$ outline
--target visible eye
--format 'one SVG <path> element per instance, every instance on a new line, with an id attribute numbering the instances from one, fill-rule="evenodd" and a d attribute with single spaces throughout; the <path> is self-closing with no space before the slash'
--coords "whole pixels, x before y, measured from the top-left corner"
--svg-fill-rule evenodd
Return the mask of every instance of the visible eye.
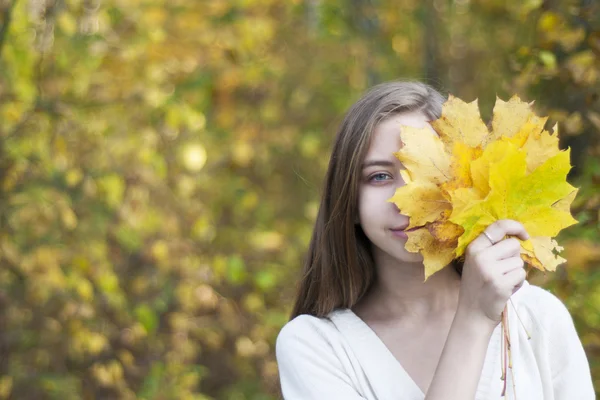
<path id="1" fill-rule="evenodd" d="M 368 180 L 370 181 L 368 182 L 383 182 L 387 180 L 393 180 L 393 177 L 388 173 L 378 173 L 371 175 Z"/>

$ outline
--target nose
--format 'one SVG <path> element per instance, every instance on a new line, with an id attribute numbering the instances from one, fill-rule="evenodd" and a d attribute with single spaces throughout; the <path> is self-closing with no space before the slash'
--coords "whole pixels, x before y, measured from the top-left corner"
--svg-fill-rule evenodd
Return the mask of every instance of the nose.
<path id="1" fill-rule="evenodd" d="M 411 179 L 409 174 L 407 170 L 400 169 L 397 180 L 397 187 L 401 187 L 406 185 Z"/>
<path id="2" fill-rule="evenodd" d="M 399 213 L 400 213 L 400 210 L 396 204 L 397 203 L 391 202 L 390 203 L 394 210 L 395 211 Z"/>

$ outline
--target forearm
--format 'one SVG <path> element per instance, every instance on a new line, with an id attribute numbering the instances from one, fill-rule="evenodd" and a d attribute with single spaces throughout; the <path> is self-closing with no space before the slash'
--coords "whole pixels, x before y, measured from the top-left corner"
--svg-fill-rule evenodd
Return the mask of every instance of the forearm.
<path id="1" fill-rule="evenodd" d="M 458 311 L 454 319 L 432 381 L 426 395 L 425 400 L 461 400 L 474 399 L 484 363 L 489 342 L 494 329 L 490 323 L 472 320 Z"/>

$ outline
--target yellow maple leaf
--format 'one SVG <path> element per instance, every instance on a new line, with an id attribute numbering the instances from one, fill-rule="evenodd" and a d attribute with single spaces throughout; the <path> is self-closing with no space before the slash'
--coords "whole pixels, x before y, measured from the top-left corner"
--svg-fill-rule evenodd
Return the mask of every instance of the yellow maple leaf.
<path id="1" fill-rule="evenodd" d="M 441 218 L 440 220 L 432 222 L 431 224 L 428 224 L 427 228 L 431 235 L 439 242 L 444 245 L 452 248 L 456 247 L 458 242 L 458 238 L 464 233 L 464 229 L 460 226 L 450 221 L 445 218 Z M 448 210 L 444 211 L 447 212 Z"/>
<path id="2" fill-rule="evenodd" d="M 529 173 L 540 165 L 546 160 L 556 154 L 559 144 L 558 129 L 555 125 L 554 130 L 555 134 L 553 135 L 546 131 L 538 132 L 532 132 L 523 147 L 527 154 L 527 167 Z"/>
<path id="3" fill-rule="evenodd" d="M 482 144 L 483 140 L 490 134 L 485 124 L 481 119 L 476 100 L 470 103 L 466 103 L 457 97 L 450 95 L 448 99 L 444 104 L 442 110 L 442 116 L 437 120 L 430 123 L 445 144 L 447 149 L 452 149 L 453 142 L 461 142 L 471 147 L 476 147 Z"/>
<path id="4" fill-rule="evenodd" d="M 451 209 L 450 202 L 443 196 L 442 191 L 435 183 L 427 180 L 416 180 L 405 186 L 398 188 L 395 194 L 389 201 L 394 203 L 405 212 L 413 216 L 410 219 L 410 223 L 407 229 L 411 229 L 415 227 L 425 225 L 426 223 L 436 221 L 444 210 Z"/>
<path id="5" fill-rule="evenodd" d="M 454 259 L 463 255 L 467 245 L 494 221 L 501 219 L 513 219 L 521 222 L 531 236 L 531 240 L 521 241 L 521 252 L 525 261 L 535 268 L 552 271 L 565 260 L 557 254 L 562 250 L 553 238 L 563 229 L 578 222 L 570 215 L 570 206 L 578 190 L 565 181 L 570 168 L 569 150 L 561 151 L 558 147 L 558 134 L 555 127 L 553 135 L 544 130 L 545 118 L 535 116 L 530 105 L 513 96 L 507 103 L 498 98 L 494 108 L 491 133 L 479 116 L 476 101 L 468 104 L 451 95 L 443 107 L 441 118 L 430 123 L 439 136 L 432 135 L 430 129 L 402 127 L 401 137 L 403 145 L 395 155 L 407 169 L 401 173 L 407 185 L 397 189 L 390 201 L 396 204 L 402 213 L 410 217 L 409 228 L 423 227 L 407 233 L 406 250 L 420 253 L 424 256 L 425 279 L 446 266 Z"/>
<path id="6" fill-rule="evenodd" d="M 553 239 L 549 237 L 532 237 L 530 240 L 534 251 L 526 250 L 522 251 L 522 257 L 525 262 L 538 269 L 541 270 L 555 271 L 558 265 L 567 261 L 556 253 L 563 251 L 563 247 L 558 245 L 558 243 Z"/>
<path id="7" fill-rule="evenodd" d="M 458 243 L 457 256 L 462 256 L 467 245 L 491 223 L 500 219 L 513 219 L 521 222 L 531 236 L 556 236 L 560 230 L 577 222 L 568 212 L 555 208 L 553 204 L 569 195 L 575 188 L 566 182 L 566 175 L 570 168 L 569 161 L 569 150 L 561 152 L 548 160 L 530 174 L 526 175 L 526 154 L 508 142 L 496 141 L 487 146 L 481 159 L 485 159 L 485 152 L 500 153 L 498 157 L 489 157 L 494 161 L 486 167 L 490 170 L 488 179 L 490 190 L 484 200 L 473 199 L 469 207 L 451 215 L 450 221 L 462 226 L 465 230 Z"/>
<path id="8" fill-rule="evenodd" d="M 516 94 L 506 102 L 497 97 L 493 112 L 492 125 L 492 133 L 483 141 L 486 145 L 502 137 L 511 138 L 518 134 L 525 128 L 526 130 L 528 121 L 532 118 L 540 118 L 531 113 L 531 104 L 523 103 Z"/>
<path id="9" fill-rule="evenodd" d="M 453 147 L 451 161 L 451 179 L 442 185 L 443 189 L 447 192 L 461 188 L 471 187 L 473 183 L 472 177 L 471 166 L 472 162 L 481 156 L 482 152 L 481 147 L 470 147 L 461 142 L 454 142 Z"/>
<path id="10" fill-rule="evenodd" d="M 444 145 L 440 139 L 427 128 L 417 128 L 406 126 L 402 128 L 402 142 L 412 144 L 409 146 L 403 146 L 399 151 L 403 163 L 413 180 L 428 180 L 436 184 L 447 181 L 450 175 L 450 155 L 446 153 Z"/>
<path id="11" fill-rule="evenodd" d="M 420 252 L 423 256 L 425 261 L 425 276 L 427 277 L 440 270 L 450 263 L 455 257 L 453 248 L 445 243 L 438 240 L 425 228 L 421 228 L 414 231 L 409 232 L 408 239 L 405 248 L 411 252 Z"/>

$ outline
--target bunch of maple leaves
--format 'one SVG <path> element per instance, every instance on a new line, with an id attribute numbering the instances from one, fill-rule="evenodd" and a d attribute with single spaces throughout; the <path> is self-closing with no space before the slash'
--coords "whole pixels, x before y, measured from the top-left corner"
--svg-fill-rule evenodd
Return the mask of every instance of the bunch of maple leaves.
<path id="1" fill-rule="evenodd" d="M 411 217 L 408 229 L 421 227 L 409 232 L 406 247 L 407 251 L 423 253 L 425 269 L 425 279 L 449 264 L 454 259 L 463 256 L 467 245 L 489 225 L 498 219 L 513 219 L 522 223 L 532 238 L 520 241 L 522 256 L 527 263 L 538 269 L 552 271 L 565 260 L 556 254 L 562 249 L 553 238 L 563 229 L 576 223 L 570 212 L 570 206 L 578 190 L 565 181 L 570 168 L 570 149 L 560 151 L 558 144 L 557 127 L 553 135 L 543 129 L 547 119 L 536 116 L 529 105 L 515 96 L 507 102 L 497 99 L 493 113 L 492 128 L 490 132 L 480 117 L 476 102 L 466 103 L 452 95 L 443 107 L 442 116 L 430 124 L 439 135 L 432 135 L 430 129 L 403 126 L 401 138 L 403 146 L 395 155 L 406 168 L 400 171 L 406 185 L 397 189 L 390 201 L 396 204 L 403 214 Z"/>
<path id="2" fill-rule="evenodd" d="M 399 172 L 407 185 L 398 188 L 389 201 L 395 203 L 402 213 L 410 217 L 409 231 L 405 248 L 411 252 L 420 252 L 424 257 L 425 280 L 458 258 L 463 258 L 467 245 L 496 220 L 511 219 L 522 222 L 531 239 L 521 241 L 521 256 L 527 264 L 543 271 L 553 271 L 566 260 L 557 254 L 564 249 L 553 239 L 561 230 L 578 222 L 570 214 L 570 206 L 578 190 L 565 181 L 570 168 L 570 149 L 560 151 L 557 127 L 553 127 L 554 135 L 543 129 L 548 118 L 534 115 L 531 105 L 514 96 L 506 102 L 498 98 L 494 107 L 490 131 L 481 118 L 476 101 L 468 104 L 451 95 L 443 107 L 441 118 L 430 123 L 437 135 L 427 128 L 402 127 L 401 138 L 403 145 L 395 155 L 406 168 Z M 503 396 L 506 389 L 506 366 L 512 367 L 507 312 L 505 307 L 503 314 Z"/>

